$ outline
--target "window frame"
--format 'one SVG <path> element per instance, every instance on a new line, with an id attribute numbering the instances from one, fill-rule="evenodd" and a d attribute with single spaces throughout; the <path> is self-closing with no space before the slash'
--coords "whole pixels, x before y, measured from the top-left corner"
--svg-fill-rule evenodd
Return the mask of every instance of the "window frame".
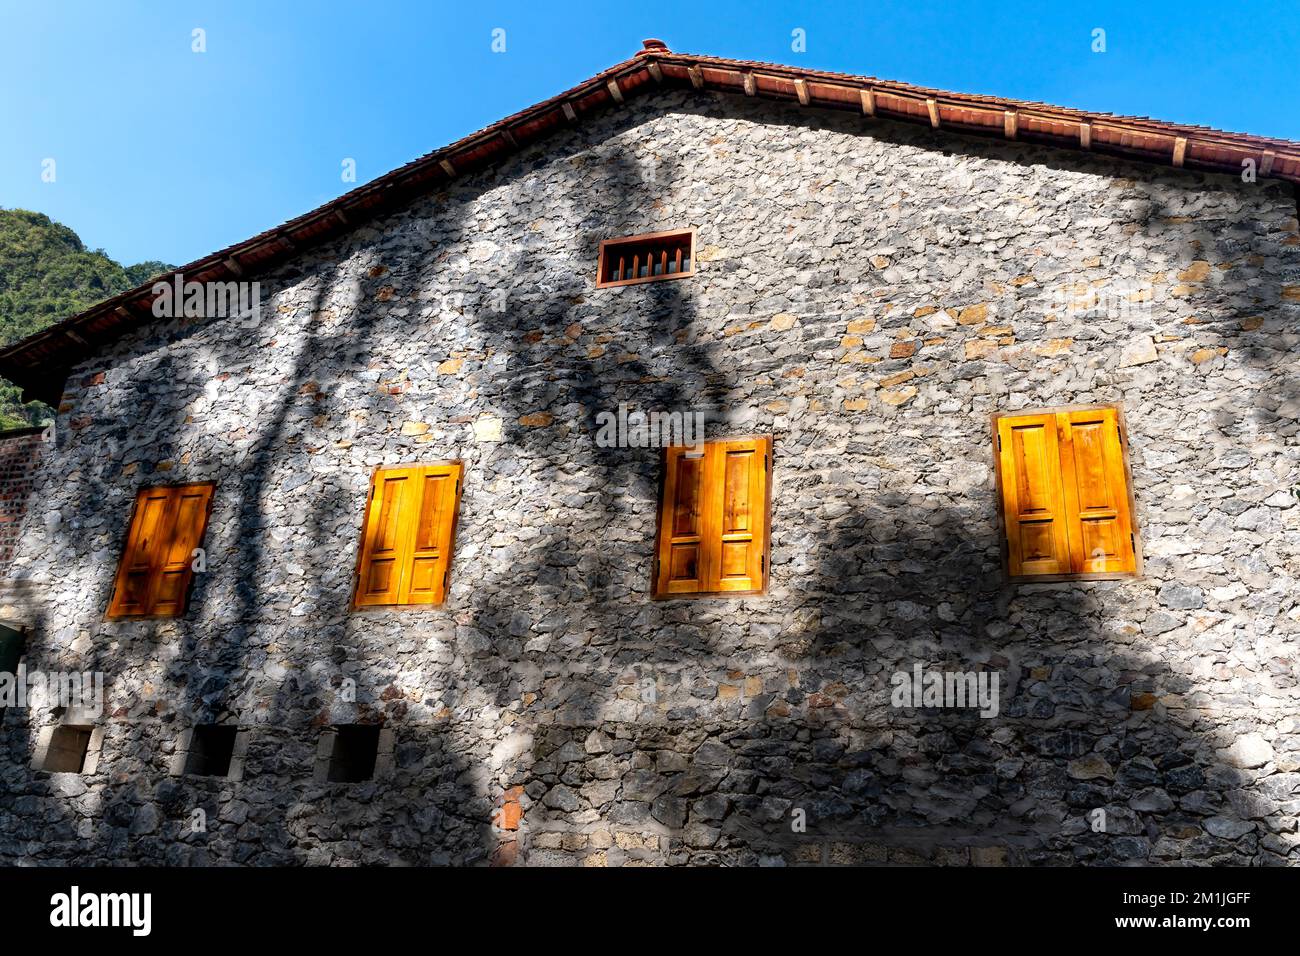
<path id="1" fill-rule="evenodd" d="M 674 229 L 601 240 L 598 250 L 596 289 L 611 288 L 693 277 L 697 272 L 698 234 L 697 227 Z M 689 236 L 690 260 L 690 269 L 681 272 L 654 276 L 635 277 L 631 279 L 611 280 L 606 279 L 606 251 L 608 247 L 649 241 L 674 236 Z"/>
<path id="2" fill-rule="evenodd" d="M 770 545 L 772 488 L 775 471 L 773 452 L 773 436 L 769 434 L 732 436 L 702 441 L 701 446 L 748 442 L 762 443 L 764 456 L 768 462 L 764 488 L 762 543 L 761 587 L 748 590 L 675 592 L 659 590 L 661 548 L 669 472 L 668 465 L 669 451 L 673 448 L 689 448 L 694 446 L 667 446 L 660 449 L 659 462 L 659 480 L 656 509 L 655 535 L 652 542 L 653 552 L 651 559 L 650 596 L 653 601 L 716 599 L 721 600 L 743 597 L 764 597 L 769 594 L 772 574 Z"/>
<path id="3" fill-rule="evenodd" d="M 450 575 L 453 569 L 459 523 L 460 508 L 465 487 L 465 467 L 463 459 L 444 459 L 432 461 L 406 462 L 375 466 L 371 471 L 360 525 L 356 539 L 357 547 L 349 601 L 349 613 L 408 612 L 441 608 L 446 605 L 453 582 Z M 366 536 L 372 507 L 375 501 L 374 489 L 377 478 L 382 472 L 406 469 L 442 468 L 455 467 L 457 484 L 454 498 L 452 520 L 447 543 L 446 580 L 441 601 L 434 603 L 428 602 L 397 604 L 359 604 L 357 600 L 361 582 L 361 575 L 366 553 Z"/>
<path id="4" fill-rule="evenodd" d="M 114 613 L 117 590 L 123 581 L 127 556 L 137 515 L 144 492 L 157 489 L 208 488 L 208 494 L 202 521 L 194 548 L 202 548 L 210 522 L 217 484 L 215 480 L 191 482 L 175 482 L 144 485 L 137 487 L 129 518 L 126 525 L 115 571 L 110 587 L 110 592 L 102 620 L 106 622 L 173 620 L 182 620 L 189 611 L 197 573 L 191 569 L 181 599 L 181 607 L 176 613 L 139 615 Z"/>
<path id="5" fill-rule="evenodd" d="M 1123 406 L 1118 403 L 1088 403 L 1057 406 L 1037 407 L 992 413 L 990 417 L 991 433 L 991 451 L 994 462 L 994 494 L 996 501 L 1000 551 L 1003 576 L 1008 583 L 1015 584 L 1090 581 L 1138 581 L 1144 577 L 1141 525 L 1138 518 L 1130 458 L 1129 437 Z M 1056 415 L 1066 413 L 1098 411 L 1113 411 L 1116 415 L 1131 529 L 1134 564 L 1132 571 L 1078 572 L 1034 575 L 1016 575 L 1011 573 L 1009 532 L 1006 518 L 1003 490 L 1002 454 L 999 446 L 999 421 L 1004 418 Z"/>

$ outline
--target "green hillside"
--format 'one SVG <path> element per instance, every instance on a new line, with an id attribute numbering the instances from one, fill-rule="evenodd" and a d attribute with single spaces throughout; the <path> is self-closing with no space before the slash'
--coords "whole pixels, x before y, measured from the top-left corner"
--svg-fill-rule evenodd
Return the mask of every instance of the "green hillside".
<path id="1" fill-rule="evenodd" d="M 123 267 L 99 250 L 88 250 L 74 231 L 33 211 L 0 208 L 0 346 L 12 343 L 111 296 L 130 289 L 156 274 L 174 269 L 170 265 L 155 261 Z M 41 403 L 19 404 L 19 388 L 0 378 L 0 429 L 40 423 L 51 415 L 50 409 Z"/>

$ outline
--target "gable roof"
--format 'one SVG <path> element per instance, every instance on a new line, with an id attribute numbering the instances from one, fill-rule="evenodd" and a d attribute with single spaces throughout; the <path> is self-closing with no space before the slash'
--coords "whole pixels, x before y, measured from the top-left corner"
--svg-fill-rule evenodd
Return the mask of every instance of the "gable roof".
<path id="1" fill-rule="evenodd" d="M 1254 162 L 1257 175 L 1300 183 L 1300 143 L 1136 117 L 1090 112 L 1013 99 L 948 92 L 892 81 L 764 63 L 671 52 L 661 40 L 648 39 L 634 56 L 561 93 L 413 161 L 277 227 L 178 268 L 186 281 L 225 282 L 263 271 L 308 248 L 324 242 L 466 174 L 489 167 L 559 130 L 636 96 L 664 88 L 690 88 L 795 102 L 807 107 L 848 110 L 869 116 L 927 124 L 933 128 L 1096 152 L 1188 169 L 1240 173 L 1246 159 Z M 0 374 L 23 387 L 25 398 L 56 403 L 70 368 L 128 331 L 152 320 L 153 286 L 169 272 L 0 350 Z"/>

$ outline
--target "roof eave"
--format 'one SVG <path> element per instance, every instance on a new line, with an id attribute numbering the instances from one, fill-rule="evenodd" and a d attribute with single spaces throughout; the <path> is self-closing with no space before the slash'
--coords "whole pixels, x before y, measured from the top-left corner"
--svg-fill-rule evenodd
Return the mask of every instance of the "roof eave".
<path id="1" fill-rule="evenodd" d="M 647 41 L 641 52 L 563 93 L 528 108 L 394 170 L 280 226 L 176 269 L 189 282 L 235 281 L 262 271 L 465 175 L 486 169 L 592 114 L 625 103 L 628 98 L 661 88 L 688 88 L 794 102 L 809 108 L 849 110 L 870 117 L 925 124 L 937 129 L 1102 153 L 1193 170 L 1239 173 L 1250 162 L 1258 175 L 1300 183 L 1300 143 L 1126 116 L 1087 112 L 1039 103 L 935 90 L 898 82 L 769 64 L 669 52 L 659 41 Z M 0 373 L 23 387 L 24 400 L 39 399 L 56 404 L 70 369 L 116 337 L 152 318 L 155 285 L 162 275 L 0 350 Z"/>

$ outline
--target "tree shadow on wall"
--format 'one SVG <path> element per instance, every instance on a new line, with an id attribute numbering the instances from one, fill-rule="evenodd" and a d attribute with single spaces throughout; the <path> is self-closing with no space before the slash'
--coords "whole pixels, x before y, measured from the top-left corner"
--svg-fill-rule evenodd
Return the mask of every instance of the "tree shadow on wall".
<path id="1" fill-rule="evenodd" d="M 1280 826 L 1283 806 L 1251 788 L 1256 774 L 1227 766 L 1217 752 L 1234 741 L 1234 721 L 1196 709 L 1195 681 L 1173 669 L 1142 636 L 1125 583 L 1004 585 L 993 515 L 929 506 L 885 496 L 836 524 L 823 543 L 806 597 L 822 610 L 818 626 L 783 641 L 783 654 L 801 668 L 801 689 L 785 706 L 803 708 L 812 738 L 805 745 L 782 747 L 769 737 L 786 719 L 757 721 L 739 732 L 731 745 L 739 772 L 777 752 L 792 764 L 772 793 L 788 813 L 765 828 L 757 826 L 774 808 L 756 795 L 738 799 L 732 825 L 751 847 L 790 859 L 828 862 L 1122 864 L 1182 860 L 1239 864 L 1255 861 L 1265 808 Z M 917 663 L 926 671 L 985 672 L 999 675 L 999 711 L 988 719 L 970 709 L 893 707 L 894 674 L 914 675 Z M 801 841 L 790 830 L 789 807 L 806 809 L 807 837 Z"/>
<path id="2" fill-rule="evenodd" d="M 1128 609 L 1125 584 L 1062 584 L 1006 589 L 1001 585 L 991 513 L 935 508 L 908 498 L 860 497 L 804 555 L 783 542 L 793 517 L 775 519 L 772 600 L 719 602 L 647 601 L 659 462 L 654 456 L 595 446 L 595 414 L 626 403 L 645 409 L 725 408 L 739 378 L 781 363 L 759 357 L 738 371 L 719 361 L 686 283 L 670 282 L 588 295 L 585 276 L 555 270 L 543 247 L 525 242 L 503 270 L 465 279 L 466 323 L 486 346 L 504 355 L 511 386 L 497 396 L 504 441 L 479 459 L 482 467 L 513 478 L 543 470 L 556 498 L 535 506 L 504 493 L 543 533 L 509 546 L 509 577 L 457 588 L 444 616 L 357 620 L 348 613 L 351 566 L 335 553 L 360 528 L 354 492 L 329 475 L 309 474 L 315 490 L 293 512 L 308 558 L 293 574 L 267 548 L 267 496 L 285 491 L 275 480 L 275 461 L 321 415 L 325 432 L 354 411 L 393 418 L 401 405 L 375 388 L 364 408 L 344 407 L 317 368 L 333 356 L 398 361 L 379 349 L 375 296 L 382 285 L 410 281 L 409 272 L 366 280 L 362 321 L 346 332 L 321 329 L 321 286 L 309 310 L 304 341 L 269 408 L 239 484 L 231 562 L 197 585 L 194 607 L 229 602 L 231 625 L 219 647 L 210 642 L 211 621 L 178 624 L 182 652 L 167 669 L 192 712 L 215 720 L 248 714 L 244 703 L 269 655 L 261 629 L 286 614 L 285 593 L 309 595 L 311 620 L 285 630 L 286 672 L 256 727 L 294 726 L 288 735 L 266 733 L 250 758 L 267 780 L 242 786 L 260 811 L 242 822 L 216 783 L 114 780 L 109 813 L 88 851 L 131 861 L 322 862 L 309 849 L 326 846 L 335 862 L 479 862 L 496 847 L 489 825 L 493 789 L 525 785 L 529 824 L 585 828 L 602 819 L 655 843 L 611 847 L 614 858 L 702 862 L 1140 862 L 1182 858 L 1230 863 L 1255 858 L 1261 816 L 1275 820 L 1285 795 L 1249 786 L 1255 773 L 1223 766 L 1214 751 L 1231 741 L 1235 724 L 1195 711 L 1196 685 L 1155 657 Z M 535 695 L 554 711 L 554 721 L 503 738 L 501 756 L 449 720 L 430 726 L 404 723 L 405 701 L 381 696 L 401 667 L 394 647 L 427 629 L 451 639 L 466 669 L 438 692 L 458 707 L 479 699 L 529 715 L 526 696 Z M 315 741 L 295 723 L 305 710 L 338 720 L 333 702 L 345 673 L 370 690 L 353 716 L 399 727 L 396 785 L 344 790 L 304 782 Z M 889 707 L 890 677 L 919 663 L 932 668 L 993 671 L 1002 677 L 999 717 Z M 647 183 L 639 165 L 617 156 L 570 165 L 572 189 L 585 195 L 670 191 L 681 171 Z M 185 838 L 190 854 L 130 833 L 151 801 L 167 825 L 184 826 L 194 805 L 230 815 L 218 838 Z M 598 238 L 653 229 L 658 222 L 615 220 L 608 207 L 592 212 L 582 244 L 594 256 Z M 129 731 L 121 745 L 163 777 L 167 767 L 147 735 Z M 508 303 L 536 275 L 546 276 L 546 300 L 523 317 Z M 681 682 L 694 657 L 737 694 Z M 474 223 L 443 221 L 448 246 L 472 240 Z M 460 203 L 498 180 L 481 176 L 456 193 Z M 136 625 L 139 648 L 152 653 L 152 625 Z M 429 786 L 427 805 L 414 808 L 402 793 Z M 409 366 L 431 346 L 416 335 L 409 342 Z M 555 415 L 550 429 L 520 422 L 539 411 Z M 1105 808 L 1108 830 L 1094 833 L 1089 813 Z M 660 696 L 647 703 L 639 683 L 648 676 Z M 498 287 L 507 289 L 505 310 L 487 306 Z M 795 809 L 805 810 L 806 833 L 790 829 Z M 113 667 L 110 651 L 95 649 L 96 664 Z M 597 473 L 578 476 L 569 455 Z M 527 175 L 528 157 L 504 175 Z"/>
<path id="3" fill-rule="evenodd" d="M 618 859 L 700 863 L 1085 864 L 1115 865 L 1185 861 L 1228 864 L 1281 861 L 1258 853 L 1261 834 L 1285 824 L 1286 795 L 1269 784 L 1255 784 L 1260 772 L 1229 767 L 1219 751 L 1234 742 L 1234 720 L 1195 708 L 1196 684 L 1149 650 L 1127 614 L 1123 584 L 1053 584 L 1012 591 L 1003 585 L 990 517 L 882 501 L 839 520 L 819 544 L 810 572 L 782 582 L 790 556 L 774 552 L 776 592 L 807 612 L 808 627 L 778 633 L 748 661 L 781 665 L 746 671 L 745 654 L 733 658 L 740 695 L 694 701 L 673 695 L 625 720 L 560 722 L 540 733 L 526 778 L 532 824 L 542 833 L 597 819 L 646 840 L 617 843 Z M 999 676 L 999 710 L 989 719 L 970 709 L 893 707 L 894 673 L 913 674 L 918 663 L 928 672 L 982 672 Z M 678 652 L 669 628 L 656 632 L 668 659 Z M 543 863 L 556 855 L 544 849 L 528 858 Z"/>
<path id="4" fill-rule="evenodd" d="M 652 507 L 618 517 L 621 529 L 647 543 L 635 566 L 612 569 L 590 545 L 563 536 L 538 542 L 513 569 L 516 594 L 541 588 L 552 604 L 541 609 L 476 588 L 471 628 L 493 646 L 470 659 L 473 675 L 503 707 L 537 691 L 556 709 L 556 719 L 528 739 L 532 765 L 502 770 L 501 784 L 526 785 L 529 820 L 545 828 L 608 821 L 666 839 L 670 860 L 749 862 L 767 856 L 788 861 L 839 854 L 861 861 L 1120 863 L 1182 859 L 1237 863 L 1255 859 L 1264 816 L 1279 824 L 1280 803 L 1254 785 L 1256 773 L 1226 765 L 1216 751 L 1231 743 L 1241 724 L 1211 717 L 1193 682 L 1150 651 L 1124 583 L 1003 586 L 992 516 L 881 499 L 839 520 L 798 573 L 776 547 L 774 581 L 783 576 L 798 609 L 774 629 L 770 614 L 758 624 L 771 634 L 764 649 L 745 645 L 744 622 L 762 605 L 727 602 L 706 610 L 688 601 L 632 607 L 617 596 L 645 592 L 653 527 Z M 798 685 L 740 693 L 734 705 L 687 692 L 661 707 L 640 707 L 636 677 L 696 653 L 740 663 L 764 650 L 798 670 Z M 1002 679 L 1002 710 L 988 721 L 963 711 L 890 709 L 890 677 L 920 662 L 928 669 L 995 672 Z M 655 468 L 604 454 L 605 512 L 620 511 L 628 490 L 654 487 Z M 542 644 L 572 648 L 571 661 L 540 660 L 529 676 L 510 665 L 540 633 Z M 514 411 L 521 415 L 558 405 L 563 392 L 524 389 Z M 604 379 L 593 382 L 592 397 L 613 407 L 628 395 Z M 506 440 L 545 453 L 540 434 L 516 428 Z M 806 810 L 807 836 L 792 833 L 789 812 Z M 586 587 L 574 567 L 601 575 L 604 591 Z M 552 832 L 538 860 L 570 844 Z M 495 340 L 510 348 L 509 324 L 490 325 Z M 524 350 L 523 366 L 540 370 L 545 356 Z M 687 387 L 663 392 L 691 404 L 696 394 Z M 653 648 L 631 635 L 652 632 Z M 634 860 L 646 847 L 621 848 Z"/>

